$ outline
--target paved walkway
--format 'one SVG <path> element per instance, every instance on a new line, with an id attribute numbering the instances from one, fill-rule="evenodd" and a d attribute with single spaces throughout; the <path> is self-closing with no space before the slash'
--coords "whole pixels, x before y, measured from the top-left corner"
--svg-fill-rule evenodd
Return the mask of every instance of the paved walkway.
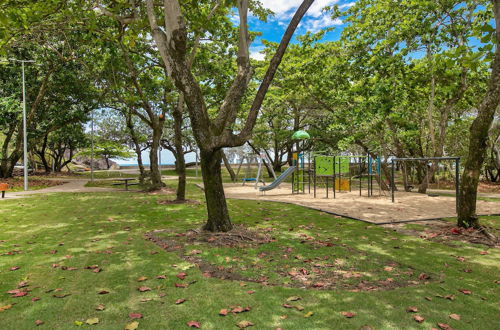
<path id="1" fill-rule="evenodd" d="M 67 192 L 71 193 L 82 192 L 86 193 L 99 192 L 120 192 L 120 190 L 113 188 L 91 187 L 85 187 L 85 184 L 90 180 L 86 179 L 64 179 L 65 183 L 64 184 L 36 190 L 29 191 L 13 192 L 6 192 L 5 198 L 0 200 L 7 200 L 28 197 L 32 195 L 41 194 L 54 193 Z"/>
<path id="2" fill-rule="evenodd" d="M 434 189 L 429 189 L 428 188 L 427 193 L 435 193 L 442 194 L 455 195 L 455 190 Z M 495 193 L 491 192 L 489 193 L 483 192 L 479 192 L 476 194 L 480 197 L 493 198 L 499 198 L 500 200 L 500 193 Z"/>

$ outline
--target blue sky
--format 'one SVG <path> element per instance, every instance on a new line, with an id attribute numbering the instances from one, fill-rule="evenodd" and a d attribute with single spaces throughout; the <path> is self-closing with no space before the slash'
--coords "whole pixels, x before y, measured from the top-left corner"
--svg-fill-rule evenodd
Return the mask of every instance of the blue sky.
<path id="1" fill-rule="evenodd" d="M 261 32 L 262 36 L 258 38 L 251 45 L 250 49 L 252 58 L 258 59 L 262 59 L 263 55 L 259 53 L 264 47 L 261 40 L 279 42 L 288 24 L 302 0 L 260 0 L 264 7 L 272 10 L 276 14 L 268 18 L 268 22 L 263 22 L 252 16 L 249 17 L 249 25 L 251 30 L 257 32 Z M 296 31 L 294 36 L 305 34 L 307 32 L 317 32 L 324 28 L 331 27 L 335 27 L 334 31 L 330 32 L 325 36 L 324 40 L 334 40 L 338 38 L 344 23 L 340 20 L 332 20 L 329 14 L 322 11 L 325 6 L 339 5 L 342 9 L 354 5 L 354 0 L 316 0 L 310 8 Z M 174 164 L 174 157 L 169 151 L 163 150 L 161 156 L 162 164 Z M 136 159 L 128 160 L 116 160 L 120 164 L 136 164 Z M 149 151 L 143 152 L 143 159 L 147 165 L 149 162 Z M 186 161 L 190 162 L 195 160 L 195 154 L 186 154 Z M 235 24 L 239 24 L 239 19 L 236 14 L 231 18 Z"/>
<path id="2" fill-rule="evenodd" d="M 279 42 L 289 22 L 302 0 L 261 0 L 263 6 L 272 10 L 276 14 L 269 18 L 267 22 L 262 22 L 252 15 L 249 19 L 249 26 L 252 31 L 261 32 L 263 35 L 253 42 L 251 46 L 251 57 L 257 59 L 262 59 L 263 55 L 259 53 L 264 47 L 261 41 L 262 39 L 270 41 Z M 309 9 L 295 33 L 295 37 L 309 32 L 317 32 L 324 28 L 331 27 L 335 27 L 334 31 L 327 33 L 324 40 L 334 40 L 338 38 L 343 27 L 343 23 L 340 19 L 332 20 L 329 14 L 321 10 L 327 6 L 338 5 L 341 9 L 352 6 L 355 0 L 316 0 Z M 236 14 L 232 19 L 236 24 L 239 22 Z"/>

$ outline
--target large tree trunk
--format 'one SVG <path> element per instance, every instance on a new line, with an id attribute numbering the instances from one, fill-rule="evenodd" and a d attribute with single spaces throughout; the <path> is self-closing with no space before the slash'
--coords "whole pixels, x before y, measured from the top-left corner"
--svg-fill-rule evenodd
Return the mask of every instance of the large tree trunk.
<path id="1" fill-rule="evenodd" d="M 186 167 L 183 146 L 182 126 L 183 122 L 183 118 L 184 98 L 181 93 L 177 106 L 173 110 L 172 114 L 174 119 L 174 146 L 176 151 L 174 154 L 176 158 L 176 171 L 178 175 L 178 182 L 176 194 L 176 201 L 185 201 L 186 197 Z"/>
<path id="2" fill-rule="evenodd" d="M 163 183 L 161 179 L 161 175 L 158 162 L 159 162 L 158 154 L 160 143 L 161 133 L 161 129 L 157 128 L 158 127 L 153 127 L 153 137 L 152 142 L 150 148 L 150 165 L 151 181 L 151 185 L 150 189 L 155 190 L 161 189 L 163 187 Z"/>
<path id="3" fill-rule="evenodd" d="M 477 189 L 481 168 L 483 164 L 487 148 L 488 133 L 496 111 L 500 102 L 500 48 L 498 43 L 500 39 L 500 5 L 498 0 L 493 0 L 494 12 L 496 27 L 496 45 L 495 56 L 492 65 L 492 70 L 488 90 L 482 102 L 478 108 L 478 114 L 470 128 L 470 139 L 467 159 L 465 163 L 460 189 L 459 204 L 457 223 L 459 227 L 479 227 L 479 221 L 476 212 Z"/>
<path id="4" fill-rule="evenodd" d="M 148 19 L 150 23 L 152 34 L 169 75 L 173 79 L 178 90 L 184 94 L 196 141 L 201 150 L 201 163 L 208 213 L 208 221 L 204 228 L 210 231 L 227 231 L 232 229 L 223 189 L 221 173 L 221 163 L 222 157 L 221 148 L 239 146 L 245 143 L 250 137 L 263 101 L 293 35 L 302 18 L 314 0 L 304 0 L 295 13 L 274 55 L 252 102 L 246 119 L 239 133 L 235 134 L 231 128 L 236 123 L 237 115 L 252 75 L 249 46 L 251 40 L 248 30 L 247 18 L 249 4 L 249 0 L 240 0 L 236 2 L 240 19 L 237 60 L 237 72 L 233 81 L 215 118 L 211 120 L 205 100 L 202 89 L 192 72 L 187 58 L 188 30 L 186 26 L 179 0 L 163 0 L 163 8 L 165 29 L 159 28 L 155 10 L 154 0 L 146 0 L 146 6 Z M 199 34 L 194 44 L 198 44 L 201 36 Z"/>
<path id="5" fill-rule="evenodd" d="M 205 230 L 216 232 L 227 232 L 233 228 L 229 215 L 223 187 L 221 170 L 222 150 L 219 150 L 213 151 L 201 151 L 201 167 L 204 185 L 204 189 L 207 206 L 208 216 L 208 220 L 204 227 Z"/>

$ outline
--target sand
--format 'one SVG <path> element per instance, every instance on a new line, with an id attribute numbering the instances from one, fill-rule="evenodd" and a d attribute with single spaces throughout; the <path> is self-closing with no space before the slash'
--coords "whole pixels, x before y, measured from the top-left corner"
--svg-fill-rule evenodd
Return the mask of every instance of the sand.
<path id="1" fill-rule="evenodd" d="M 317 189 L 317 198 L 314 198 L 311 187 L 311 194 L 291 194 L 291 185 L 284 183 L 278 188 L 263 193 L 251 186 L 238 184 L 229 184 L 225 185 L 226 198 L 245 199 L 284 202 L 299 205 L 358 219 L 376 224 L 404 221 L 433 219 L 456 216 L 456 202 L 455 197 L 442 196 L 434 197 L 422 194 L 407 192 L 396 192 L 395 203 L 391 202 L 390 192 L 386 192 L 383 196 L 378 196 L 378 190 L 374 190 L 375 197 L 367 197 L 367 190 L 362 191 L 363 196 L 359 196 L 359 191 L 347 192 L 337 192 L 334 200 L 331 189 L 327 200 L 325 189 Z M 477 200 L 477 210 L 479 215 L 500 214 L 500 202 Z"/>

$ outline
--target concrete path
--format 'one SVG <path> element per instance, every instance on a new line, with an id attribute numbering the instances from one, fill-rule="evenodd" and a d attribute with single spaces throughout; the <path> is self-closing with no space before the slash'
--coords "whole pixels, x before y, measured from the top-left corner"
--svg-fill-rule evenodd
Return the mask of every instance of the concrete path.
<path id="1" fill-rule="evenodd" d="M 428 188 L 427 193 L 433 193 L 444 194 L 455 195 L 455 190 L 434 189 L 429 189 Z M 493 198 L 500 198 L 500 193 L 492 193 L 494 192 L 487 193 L 483 192 L 479 192 L 476 194 L 480 197 Z"/>
<path id="2" fill-rule="evenodd" d="M 82 192 L 86 193 L 99 192 L 119 192 L 122 190 L 113 188 L 89 187 L 85 187 L 85 184 L 90 180 L 86 179 L 63 179 L 66 183 L 59 185 L 37 190 L 16 192 L 6 192 L 5 198 L 0 200 L 5 200 L 21 198 L 28 197 L 32 195 L 54 193 L 67 192 L 71 193 Z"/>

